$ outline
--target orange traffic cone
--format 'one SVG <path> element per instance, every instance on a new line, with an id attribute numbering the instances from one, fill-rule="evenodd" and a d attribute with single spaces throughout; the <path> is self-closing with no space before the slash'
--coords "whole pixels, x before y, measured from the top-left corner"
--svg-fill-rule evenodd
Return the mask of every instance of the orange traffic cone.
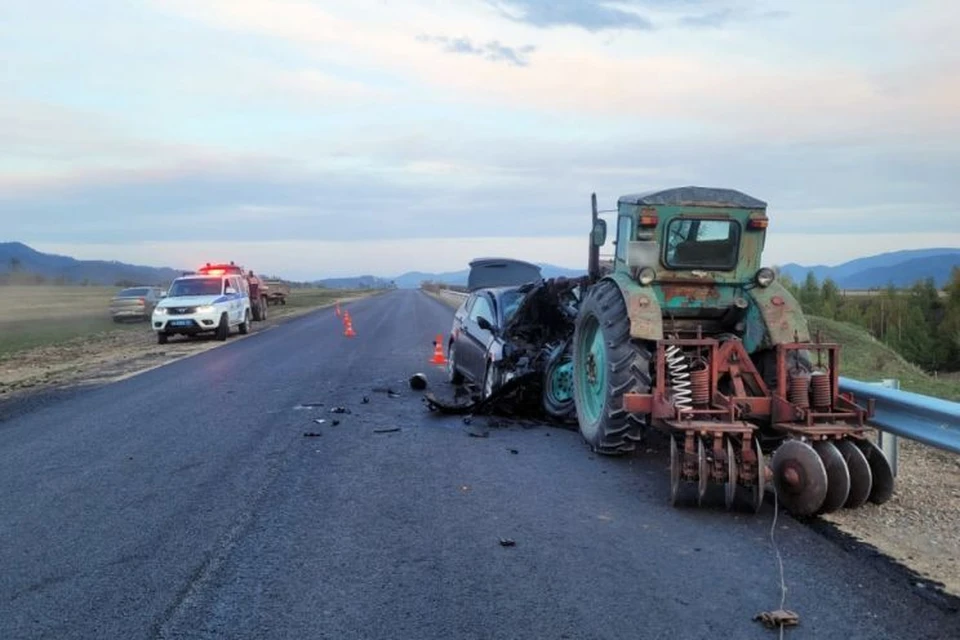
<path id="1" fill-rule="evenodd" d="M 355 337 L 356 335 L 352 326 L 352 321 L 348 315 L 346 314 L 344 322 L 345 327 L 344 336 L 349 337 Z"/>
<path id="2" fill-rule="evenodd" d="M 433 356 L 430 362 L 437 365 L 444 365 L 447 363 L 443 353 L 442 340 L 442 334 L 438 334 L 434 344 L 435 348 Z"/>

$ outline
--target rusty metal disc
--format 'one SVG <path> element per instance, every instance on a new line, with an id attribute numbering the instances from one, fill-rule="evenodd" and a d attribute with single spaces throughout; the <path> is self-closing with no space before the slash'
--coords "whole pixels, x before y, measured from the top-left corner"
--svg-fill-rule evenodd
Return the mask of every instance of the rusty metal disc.
<path id="1" fill-rule="evenodd" d="M 870 440 L 854 440 L 857 445 L 866 458 L 872 474 L 872 486 L 869 497 L 869 501 L 878 504 L 883 504 L 892 497 L 894 488 L 894 479 L 892 467 L 882 450 Z"/>
<path id="2" fill-rule="evenodd" d="M 726 440 L 727 456 L 727 467 L 728 476 L 725 485 L 725 505 L 728 510 L 732 508 L 735 500 L 738 480 L 738 471 L 736 461 L 734 454 L 734 449 L 732 440 L 728 437 Z"/>
<path id="3" fill-rule="evenodd" d="M 754 439 L 754 445 L 756 450 L 757 460 L 757 477 L 752 488 L 752 503 L 755 513 L 759 513 L 764 501 L 765 495 L 765 462 L 759 439 Z"/>
<path id="4" fill-rule="evenodd" d="M 849 471 L 841 453 L 832 442 L 825 440 L 814 443 L 814 448 L 822 460 L 828 476 L 828 482 L 826 498 L 820 508 L 818 513 L 829 513 L 840 509 L 846 502 L 850 489 L 850 476 Z"/>
<path id="5" fill-rule="evenodd" d="M 772 459 L 773 480 L 779 501 L 794 515 L 807 516 L 816 513 L 823 503 L 827 494 L 828 479 L 826 470 L 822 461 L 813 448 L 807 443 L 797 440 L 786 440 L 775 452 Z"/>
<path id="6" fill-rule="evenodd" d="M 836 441 L 835 445 L 840 452 L 849 470 L 850 482 L 850 490 L 844 508 L 858 508 L 866 502 L 871 492 L 873 481 L 870 466 L 861 450 L 851 441 L 847 439 Z"/>
<path id="7" fill-rule="evenodd" d="M 702 438 L 698 438 L 698 506 L 703 504 L 702 503 L 706 493 L 709 481 L 710 471 L 705 449 L 704 443 Z"/>
<path id="8" fill-rule="evenodd" d="M 678 501 L 680 491 L 681 477 L 681 464 L 680 454 L 676 439 L 670 436 L 670 477 L 671 481 L 670 494 L 671 505 L 675 506 Z"/>

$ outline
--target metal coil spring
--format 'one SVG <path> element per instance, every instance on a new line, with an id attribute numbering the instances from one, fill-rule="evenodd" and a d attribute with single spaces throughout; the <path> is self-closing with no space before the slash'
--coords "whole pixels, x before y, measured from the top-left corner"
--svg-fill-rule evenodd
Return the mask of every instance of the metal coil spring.
<path id="1" fill-rule="evenodd" d="M 800 408 L 808 408 L 810 404 L 809 392 L 810 376 L 803 372 L 794 372 L 790 378 L 790 383 L 788 391 L 788 398 L 791 403 Z"/>
<path id="2" fill-rule="evenodd" d="M 831 385 L 829 376 L 822 372 L 818 372 L 811 376 L 811 391 L 813 406 L 817 408 L 828 408 L 831 404 Z"/>
<path id="3" fill-rule="evenodd" d="M 701 366 L 700 368 L 692 370 L 690 374 L 693 404 L 698 406 L 708 404 L 710 400 L 710 373 L 708 368 Z"/>
<path id="4" fill-rule="evenodd" d="M 666 361 L 669 371 L 669 375 L 674 393 L 674 404 L 681 411 L 690 411 L 692 407 L 692 395 L 688 362 L 678 346 L 672 345 L 666 348 Z"/>

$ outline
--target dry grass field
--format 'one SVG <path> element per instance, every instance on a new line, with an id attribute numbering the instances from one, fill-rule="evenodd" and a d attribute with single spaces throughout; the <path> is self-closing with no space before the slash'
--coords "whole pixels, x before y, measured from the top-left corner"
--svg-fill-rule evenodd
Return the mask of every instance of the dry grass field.
<path id="1" fill-rule="evenodd" d="M 147 322 L 113 323 L 108 310 L 110 298 L 120 289 L 111 287 L 47 286 L 2 286 L 0 293 L 0 399 L 22 392 L 65 385 L 96 383 L 114 380 L 221 345 L 218 341 L 202 338 L 195 340 L 176 338 L 162 347 L 157 345 L 155 335 Z M 293 289 L 284 306 L 270 306 L 267 321 L 254 323 L 254 333 L 284 320 L 339 301 L 347 302 L 376 292 L 368 291 L 313 289 Z M 230 340 L 240 339 L 234 334 Z"/>

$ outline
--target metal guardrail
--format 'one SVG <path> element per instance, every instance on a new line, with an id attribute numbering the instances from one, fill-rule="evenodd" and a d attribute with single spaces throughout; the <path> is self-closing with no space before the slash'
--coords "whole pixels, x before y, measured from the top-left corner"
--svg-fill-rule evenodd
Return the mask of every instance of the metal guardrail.
<path id="1" fill-rule="evenodd" d="M 876 413 L 869 423 L 882 431 L 944 450 L 960 454 L 960 403 L 950 401 L 851 379 L 840 376 L 839 387 L 841 392 L 854 394 L 859 405 L 873 399 Z"/>

